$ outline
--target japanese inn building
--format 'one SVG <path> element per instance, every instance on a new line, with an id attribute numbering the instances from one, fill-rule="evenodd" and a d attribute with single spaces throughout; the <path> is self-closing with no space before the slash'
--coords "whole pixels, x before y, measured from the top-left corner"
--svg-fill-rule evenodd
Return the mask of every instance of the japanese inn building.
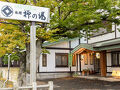
<path id="1" fill-rule="evenodd" d="M 112 25 L 111 26 L 111 32 L 106 32 L 108 31 L 104 29 L 100 29 L 100 31 L 96 33 L 94 33 L 94 35 L 88 39 L 84 38 L 78 39 L 80 38 L 76 38 L 71 40 L 61 40 L 57 42 L 51 43 L 47 43 L 43 44 L 43 47 L 46 47 L 50 54 L 42 54 L 40 59 L 39 66 L 38 78 L 40 77 L 47 78 L 51 78 L 64 77 L 68 76 L 72 73 L 74 72 L 78 72 L 82 73 L 83 70 L 93 70 L 95 75 L 98 74 L 101 76 L 111 76 L 113 71 L 120 71 L 120 33 L 118 29 L 120 27 L 114 24 Z M 71 53 L 72 55 L 72 59 L 68 56 L 70 56 Z M 71 64 L 71 68 L 70 66 L 70 62 L 72 62 Z M 71 59 L 72 61 L 69 60 Z"/>

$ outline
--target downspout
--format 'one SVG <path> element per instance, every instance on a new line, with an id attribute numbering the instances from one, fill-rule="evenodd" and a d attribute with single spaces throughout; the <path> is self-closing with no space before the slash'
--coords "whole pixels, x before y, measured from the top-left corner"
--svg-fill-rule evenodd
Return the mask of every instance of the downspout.
<path id="1" fill-rule="evenodd" d="M 76 54 L 76 72 L 78 72 L 78 54 Z"/>
<path id="2" fill-rule="evenodd" d="M 70 47 L 69 53 L 71 53 L 71 41 L 69 41 L 69 49 Z M 70 67 L 70 74 L 71 72 L 71 65 Z"/>
<path id="3" fill-rule="evenodd" d="M 81 54 L 79 54 L 79 72 L 81 72 Z"/>
<path id="4" fill-rule="evenodd" d="M 81 54 L 79 54 L 79 72 L 81 72 Z M 79 37 L 79 46 L 81 43 L 81 39 Z"/>

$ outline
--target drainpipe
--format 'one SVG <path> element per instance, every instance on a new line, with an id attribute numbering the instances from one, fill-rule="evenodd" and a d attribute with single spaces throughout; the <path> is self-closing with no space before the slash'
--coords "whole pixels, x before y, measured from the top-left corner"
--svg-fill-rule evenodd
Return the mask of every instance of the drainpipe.
<path id="1" fill-rule="evenodd" d="M 71 41 L 69 41 L 69 49 L 70 47 L 69 53 L 71 53 Z M 71 65 L 70 67 L 70 75 L 71 73 Z"/>
<path id="2" fill-rule="evenodd" d="M 81 54 L 79 54 L 79 72 L 81 72 Z"/>

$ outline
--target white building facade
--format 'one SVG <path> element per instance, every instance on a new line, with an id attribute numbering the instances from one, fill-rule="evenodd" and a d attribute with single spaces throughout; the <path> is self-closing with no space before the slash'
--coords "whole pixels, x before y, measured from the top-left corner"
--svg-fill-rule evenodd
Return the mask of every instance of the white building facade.
<path id="1" fill-rule="evenodd" d="M 65 77 L 69 76 L 74 72 L 75 72 L 77 68 L 76 69 L 76 65 L 74 65 L 71 67 L 69 66 L 68 55 L 73 49 L 74 48 L 82 43 L 87 43 L 86 39 L 84 38 L 78 39 L 80 38 L 74 38 L 76 39 L 64 40 L 60 40 L 60 41 L 47 44 L 43 45 L 49 52 L 49 54 L 43 54 L 40 56 L 39 69 L 37 75 L 39 80 L 40 79 L 54 78 Z M 79 69 L 80 71 L 80 68 Z"/>
<path id="2" fill-rule="evenodd" d="M 103 73 L 100 75 L 105 76 L 107 75 L 104 73 L 111 75 L 114 70 L 116 71 L 120 71 L 120 42 L 119 44 L 120 38 L 120 34 L 119 30 L 120 26 L 113 24 L 111 30 L 111 32 L 106 32 L 102 33 L 102 31 L 99 32 L 88 39 L 82 38 L 81 39 L 77 38 L 69 40 L 65 40 L 54 43 L 49 43 L 51 44 L 44 45 L 50 53 L 51 54 L 45 54 L 41 55 L 39 65 L 38 80 L 40 76 L 42 79 L 47 78 L 54 78 L 70 76 L 73 72 L 81 72 L 86 69 L 92 70 L 97 73 Z M 69 65 L 68 56 L 68 55 L 69 53 L 73 53 L 73 59 L 71 68 Z M 104 55 L 100 54 L 100 57 L 103 59 L 97 59 L 96 57 L 96 53 L 102 53 L 100 52 L 105 52 L 105 54 Z M 85 53 L 87 53 L 83 60 L 81 56 L 81 54 L 85 55 Z M 93 57 L 89 55 L 93 55 L 95 57 Z M 75 58 L 74 56 L 75 54 Z M 88 58 L 85 58 L 86 57 Z M 101 61 L 102 60 L 104 61 Z"/>

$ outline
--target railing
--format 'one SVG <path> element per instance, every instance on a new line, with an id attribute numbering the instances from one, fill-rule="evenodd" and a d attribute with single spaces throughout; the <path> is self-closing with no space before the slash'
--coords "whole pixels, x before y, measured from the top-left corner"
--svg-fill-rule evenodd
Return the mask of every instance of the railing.
<path id="1" fill-rule="evenodd" d="M 15 90 L 24 89 L 22 90 L 27 89 L 37 90 L 39 88 L 48 88 L 48 90 L 53 90 L 53 82 L 51 81 L 49 81 L 48 84 L 44 85 L 37 85 L 36 82 L 32 83 L 34 84 L 30 86 L 18 87 L 16 86 L 12 88 L 0 88 L 0 90 Z"/>

